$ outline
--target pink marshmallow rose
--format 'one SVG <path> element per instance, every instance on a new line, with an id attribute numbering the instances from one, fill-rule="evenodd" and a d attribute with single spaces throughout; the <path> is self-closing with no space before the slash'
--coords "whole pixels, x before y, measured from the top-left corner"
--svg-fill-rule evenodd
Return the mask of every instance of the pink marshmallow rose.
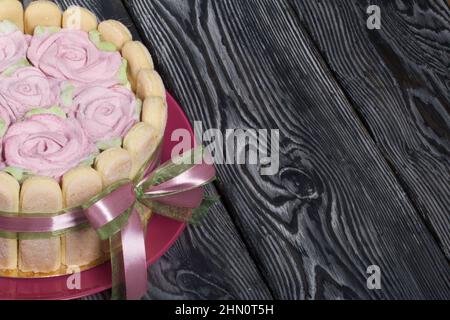
<path id="1" fill-rule="evenodd" d="M 11 110 L 10 106 L 6 99 L 0 94 L 0 138 L 2 137 L 13 120 L 14 119 L 14 115 Z"/>
<path id="2" fill-rule="evenodd" d="M 4 71 L 11 66 L 26 58 L 28 46 L 29 37 L 25 35 L 20 31 L 16 29 L 12 29 L 7 32 L 0 32 L 0 73 Z"/>
<path id="3" fill-rule="evenodd" d="M 102 88 L 104 87 L 94 87 L 86 89 L 74 97 L 73 104 L 69 111 L 69 116 L 77 119 L 92 142 L 102 142 L 118 138 L 123 138 L 133 125 L 139 121 L 139 117 L 137 111 L 137 101 L 134 95 L 129 89 L 122 87 Z"/>
<path id="4" fill-rule="evenodd" d="M 104 52 L 98 49 L 94 43 L 90 41 L 88 34 L 82 31 L 76 30 L 63 29 L 56 33 L 48 33 L 34 36 L 31 42 L 28 52 L 28 57 L 32 64 L 40 69 L 49 76 L 61 80 L 68 80 L 77 87 L 97 85 L 108 87 L 119 83 L 118 74 L 122 62 L 120 53 L 116 52 Z"/>
<path id="5" fill-rule="evenodd" d="M 10 127 L 3 140 L 3 144 L 5 160 L 7 166 L 28 170 L 38 175 L 51 177 L 58 179 L 72 168 L 78 165 L 85 160 L 96 151 L 96 147 L 89 140 L 87 136 L 79 124 L 71 119 L 66 119 L 50 114 L 40 114 L 28 118 L 21 122 L 17 122 Z"/>
<path id="6" fill-rule="evenodd" d="M 12 116 L 11 112 L 9 108 L 9 105 L 4 98 L 0 95 L 0 170 L 4 168 L 5 166 L 4 162 L 3 149 L 3 137 L 10 125 Z"/>
<path id="7" fill-rule="evenodd" d="M 49 78 L 37 68 L 33 67 L 18 68 L 11 76 L 0 78 L 0 96 L 2 96 L 8 105 L 8 108 L 11 115 L 11 121 L 15 121 L 21 118 L 26 113 L 32 109 L 39 108 L 46 108 L 58 105 L 59 101 L 60 91 L 59 84 L 54 80 Z M 0 106 L 1 108 L 2 101 L 0 101 Z"/>
<path id="8" fill-rule="evenodd" d="M 0 170 L 4 169 L 6 166 L 4 162 L 3 151 L 2 153 L 3 146 L 3 142 L 1 138 L 0 139 Z"/>

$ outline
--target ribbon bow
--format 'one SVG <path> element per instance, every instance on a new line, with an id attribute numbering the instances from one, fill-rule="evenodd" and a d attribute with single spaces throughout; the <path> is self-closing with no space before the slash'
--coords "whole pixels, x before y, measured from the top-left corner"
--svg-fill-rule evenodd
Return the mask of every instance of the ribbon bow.
<path id="1" fill-rule="evenodd" d="M 158 167 L 160 152 L 156 152 L 137 176 L 137 181 L 126 180 L 120 181 L 107 189 L 81 207 L 52 216 L 44 215 L 22 216 L 0 215 L 0 228 L 2 236 L 6 236 L 10 233 L 23 233 L 20 238 L 43 238 L 60 235 L 77 228 L 89 225 L 96 230 L 101 240 L 110 240 L 110 248 L 113 285 L 112 283 L 113 299 L 125 298 L 130 300 L 139 299 L 144 295 L 147 289 L 147 271 L 144 226 L 141 220 L 140 209 L 146 207 L 161 215 L 186 222 L 195 223 L 200 221 L 216 199 L 205 197 L 202 186 L 212 182 L 215 177 L 215 166 L 205 163 L 203 148 L 199 147 L 182 155 L 177 159 L 169 161 Z"/>
<path id="2" fill-rule="evenodd" d="M 94 199 L 93 203 L 85 206 L 84 213 L 90 224 L 97 232 L 102 240 L 110 239 L 113 282 L 113 299 L 120 299 L 126 294 L 126 299 L 139 299 L 144 295 L 147 289 L 147 269 L 145 251 L 145 241 L 143 228 L 137 207 L 141 204 L 165 216 L 188 222 L 195 222 L 209 207 L 213 200 L 204 198 L 204 191 L 201 187 L 215 179 L 215 167 L 204 162 L 202 155 L 200 164 L 193 164 L 200 151 L 204 153 L 202 147 L 181 156 L 176 162 L 170 161 L 153 171 L 155 161 L 148 167 L 147 172 L 137 185 L 128 180 L 120 182 L 104 193 L 104 197 Z"/>

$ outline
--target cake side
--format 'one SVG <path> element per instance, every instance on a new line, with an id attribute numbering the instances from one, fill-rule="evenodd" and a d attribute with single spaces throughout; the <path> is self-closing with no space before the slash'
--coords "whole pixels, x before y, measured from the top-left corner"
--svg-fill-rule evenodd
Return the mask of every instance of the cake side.
<path id="1" fill-rule="evenodd" d="M 0 209 L 9 212 L 54 212 L 80 205 L 105 188 L 124 178 L 133 179 L 163 138 L 167 119 L 167 105 L 164 86 L 161 78 L 154 69 L 153 60 L 144 45 L 133 40 L 127 28 L 118 21 L 110 20 L 99 23 L 94 14 L 84 8 L 70 7 L 63 13 L 53 2 L 41 0 L 34 2 L 24 10 L 17 0 L 0 0 L 0 46 L 13 43 L 8 52 L 13 52 L 10 57 L 0 58 L 0 68 L 3 60 L 5 67 L 0 74 L 0 181 L 12 188 L 0 188 Z M 28 240 L 0 239 L 0 274 L 26 277 L 41 276 L 65 273 L 67 269 L 90 267 L 107 259 L 108 246 L 100 241 L 94 230 L 88 228 L 50 239 Z M 146 223 L 150 213 L 148 209 L 140 213 Z M 30 88 L 38 90 L 28 97 Z M 95 66 L 84 63 L 95 60 Z"/>

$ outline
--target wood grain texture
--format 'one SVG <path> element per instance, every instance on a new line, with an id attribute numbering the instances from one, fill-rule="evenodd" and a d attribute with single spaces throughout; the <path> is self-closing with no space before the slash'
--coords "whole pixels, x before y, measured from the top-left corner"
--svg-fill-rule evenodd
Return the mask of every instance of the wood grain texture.
<path id="1" fill-rule="evenodd" d="M 450 273 L 448 263 L 363 126 L 303 29 L 298 23 L 285 1 L 259 0 L 244 1 L 224 0 L 219 1 L 197 0 L 124 0 L 126 6 L 153 55 L 167 85 L 187 111 L 191 120 L 202 120 L 207 128 L 279 128 L 281 136 L 281 172 L 274 177 L 260 176 L 256 166 L 219 165 L 220 192 L 258 262 L 276 299 L 399 298 L 450 298 Z M 382 272 L 383 290 L 367 290 L 365 269 L 372 264 L 380 265 Z"/>
<path id="2" fill-rule="evenodd" d="M 160 261 L 149 267 L 149 291 L 144 299 L 271 299 L 272 296 L 260 275 L 226 210 L 219 201 L 211 210 L 202 227 L 189 226 L 174 246 Z M 88 0 L 59 0 L 54 2 L 59 4 L 63 10 L 71 5 L 80 5 L 96 13 L 100 20 L 117 19 L 130 28 L 135 39 L 139 41 L 139 36 L 121 1 Z M 90 297 L 86 299 L 107 299 L 111 297 L 109 291 Z M 208 193 L 216 193 L 215 188 L 209 188 Z"/>
<path id="3" fill-rule="evenodd" d="M 439 241 L 448 259 L 450 259 L 450 50 L 450 12 L 446 1 L 390 1 L 354 0 L 324 1 L 290 0 L 319 50 L 336 76 L 384 155 L 396 172 L 409 197 Z M 365 26 L 369 16 L 366 12 L 369 5 L 378 5 L 381 10 L 381 30 L 370 30 Z"/>

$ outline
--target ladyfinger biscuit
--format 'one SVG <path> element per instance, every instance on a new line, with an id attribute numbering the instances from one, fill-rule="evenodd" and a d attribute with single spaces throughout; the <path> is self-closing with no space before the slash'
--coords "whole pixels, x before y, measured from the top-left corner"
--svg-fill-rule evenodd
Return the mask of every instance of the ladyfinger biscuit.
<path id="1" fill-rule="evenodd" d="M 141 122 L 137 124 L 129 131 L 124 140 L 123 146 L 129 153 L 131 157 L 132 161 L 132 167 L 130 175 L 130 179 L 134 179 L 136 175 L 142 167 L 145 164 L 156 149 L 158 141 L 157 142 L 158 135 L 154 129 L 148 124 L 144 122 Z"/>
<path id="2" fill-rule="evenodd" d="M 132 166 L 132 162 L 131 158 L 129 154 L 126 150 L 119 147 L 115 147 L 104 151 L 96 158 L 95 163 L 95 168 L 102 178 L 103 184 L 105 188 L 121 180 L 128 179 L 130 176 Z M 105 253 L 110 253 L 109 241 L 104 241 L 102 244 L 102 248 Z"/>
<path id="3" fill-rule="evenodd" d="M 87 32 L 97 29 L 98 23 L 96 15 L 90 11 L 82 7 L 76 6 L 72 6 L 68 8 L 64 12 L 62 16 L 62 24 L 63 28 L 71 29 L 80 30 Z"/>
<path id="4" fill-rule="evenodd" d="M 168 113 L 167 108 L 167 103 L 165 98 L 157 97 L 149 97 L 144 100 L 142 112 L 142 121 L 150 125 L 154 129 L 158 136 L 157 140 L 159 141 L 164 135 L 165 130 L 167 122 Z"/>
<path id="5" fill-rule="evenodd" d="M 19 270 L 23 272 L 44 273 L 54 272 L 60 269 L 61 265 L 61 241 L 60 236 L 48 239 L 24 240 L 19 240 Z M 23 214 L 30 213 L 55 213 L 63 209 L 63 199 L 61 190 L 58 183 L 53 179 L 45 177 L 33 177 L 28 179 L 23 183 L 20 195 L 20 209 Z"/>
<path id="6" fill-rule="evenodd" d="M 128 28 L 119 21 L 115 20 L 107 20 L 102 22 L 98 26 L 98 30 L 101 35 L 103 40 L 109 42 L 113 43 L 118 50 L 122 50 L 125 43 L 132 40 L 132 35 Z"/>
<path id="7" fill-rule="evenodd" d="M 137 88 L 136 87 L 137 78 L 138 74 L 141 69 L 149 69 L 154 70 L 154 65 L 153 60 L 149 52 L 145 46 L 141 42 L 137 41 L 129 41 L 124 44 L 122 51 L 122 55 L 128 62 L 128 67 L 127 71 L 128 77 L 133 89 Z"/>
<path id="8" fill-rule="evenodd" d="M 62 14 L 60 8 L 54 3 L 50 1 L 44 0 L 32 1 L 25 10 L 24 19 L 25 29 L 25 33 L 29 34 L 33 34 L 36 26 L 49 27 L 61 27 Z"/>
<path id="9" fill-rule="evenodd" d="M 154 96 L 165 98 L 166 94 L 165 87 L 162 80 L 160 76 L 156 71 L 149 69 L 141 69 L 138 73 L 137 79 L 136 90 L 137 96 L 142 100 L 146 99 L 147 97 Z"/>
<path id="10" fill-rule="evenodd" d="M 20 185 L 13 177 L 6 173 L 0 171 L 0 211 L 15 213 L 13 212 L 19 212 L 19 197 Z M 17 269 L 17 240 L 13 239 L 6 239 L 0 238 L 0 270 L 7 271 L 11 271 Z"/>
<path id="11" fill-rule="evenodd" d="M 66 208 L 73 208 L 81 205 L 89 200 L 102 191 L 102 180 L 99 174 L 95 170 L 87 166 L 72 169 L 63 176 L 62 183 L 62 191 Z M 63 263 L 67 266 L 85 266 L 100 259 L 103 255 L 101 241 L 94 229 L 90 228 L 86 228 L 81 230 L 70 232 L 63 237 L 64 254 Z"/>
<path id="12" fill-rule="evenodd" d="M 8 20 L 12 22 L 17 26 L 19 30 L 24 31 L 24 12 L 23 7 L 20 1 L 16 0 L 0 0 L 0 21 L 4 20 Z"/>
<path id="13" fill-rule="evenodd" d="M 109 186 L 121 180 L 129 178 L 131 173 L 132 165 L 132 160 L 130 155 L 127 150 L 118 147 L 109 149 L 101 153 L 96 159 L 95 164 L 95 168 L 100 175 L 102 179 L 103 183 L 105 187 Z"/>

